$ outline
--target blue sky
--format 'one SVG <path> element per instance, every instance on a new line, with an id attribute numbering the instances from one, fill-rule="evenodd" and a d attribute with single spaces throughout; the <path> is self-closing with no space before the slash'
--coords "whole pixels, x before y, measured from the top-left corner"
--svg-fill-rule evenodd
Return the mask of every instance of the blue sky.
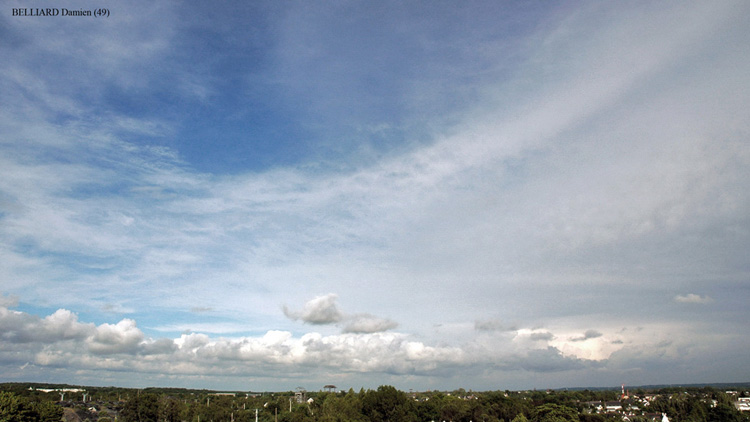
<path id="1" fill-rule="evenodd" d="M 199 2 L 105 2 L 110 18 L 11 16 L 11 8 L 33 6 L 14 0 L 0 17 L 0 95 L 0 380 L 255 390 L 318 389 L 327 384 L 356 389 L 388 384 L 404 389 L 509 389 L 748 381 L 748 298 L 750 120 L 748 4 L 741 2 L 318 2 L 236 2 L 217 7 Z M 71 9 L 100 6 L 79 1 Z"/>

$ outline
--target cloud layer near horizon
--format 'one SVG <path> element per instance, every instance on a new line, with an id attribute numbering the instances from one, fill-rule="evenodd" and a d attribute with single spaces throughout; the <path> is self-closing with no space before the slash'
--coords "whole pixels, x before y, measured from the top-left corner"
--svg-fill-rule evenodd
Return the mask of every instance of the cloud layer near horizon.
<path id="1" fill-rule="evenodd" d="M 750 196 L 750 115 L 748 31 L 739 17 L 748 12 L 745 3 L 565 4 L 546 10 L 488 2 L 473 10 L 442 5 L 426 18 L 417 7 L 358 5 L 311 9 L 300 2 L 283 9 L 262 2 L 228 15 L 203 13 L 204 22 L 188 19 L 167 3 L 158 3 L 158 15 L 135 13 L 151 5 L 137 2 L 107 22 L 4 19 L 0 87 L 8 103 L 0 112 L 0 291 L 0 372 L 6 379 L 67 380 L 238 387 L 293 388 L 303 382 L 373 386 L 385 382 L 404 388 L 517 388 L 636 383 L 739 381 L 749 340 L 742 334 L 747 317 Z"/>
<path id="2" fill-rule="evenodd" d="M 74 369 L 81 381 L 97 384 L 127 380 L 129 374 L 136 374 L 152 382 L 167 381 L 181 385 L 222 376 L 228 388 L 247 389 L 251 386 L 284 385 L 300 381 L 313 383 L 325 378 L 340 383 L 355 383 L 374 374 L 385 383 L 417 377 L 429 382 L 466 381 L 466 375 L 486 383 L 487 372 L 507 371 L 521 377 L 546 377 L 560 379 L 577 370 L 613 371 L 623 364 L 617 360 L 623 353 L 637 353 L 642 359 L 657 360 L 663 365 L 680 365 L 680 348 L 689 347 L 684 341 L 677 344 L 656 330 L 639 328 L 637 335 L 621 332 L 606 336 L 588 331 L 583 336 L 560 343 L 552 333 L 524 329 L 479 335 L 470 342 L 457 346 L 430 346 L 403 333 L 384 333 L 323 335 L 313 332 L 296 337 L 291 332 L 272 330 L 255 337 L 212 337 L 199 333 L 189 333 L 173 338 L 148 338 L 130 318 L 115 323 L 96 325 L 79 321 L 76 314 L 63 309 L 43 318 L 0 307 L 0 326 L 4 345 L 0 354 L 8 376 L 25 373 L 29 376 L 46 376 L 60 381 Z M 587 349 L 600 351 L 603 345 L 610 350 L 608 356 L 577 357 Z M 566 347 L 579 342 L 589 343 L 587 347 L 579 343 L 580 350 L 563 353 L 558 346 Z M 694 328 L 683 326 L 672 328 L 684 331 Z M 600 339 L 601 344 L 591 344 L 591 339 Z M 624 338 L 630 347 L 622 347 Z"/>

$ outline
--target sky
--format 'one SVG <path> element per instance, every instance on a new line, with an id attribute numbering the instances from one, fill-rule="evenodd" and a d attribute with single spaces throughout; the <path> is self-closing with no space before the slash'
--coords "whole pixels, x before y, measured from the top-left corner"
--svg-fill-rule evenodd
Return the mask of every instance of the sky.
<path id="1" fill-rule="evenodd" d="M 403 390 L 491 390 L 750 381 L 750 255 L 750 3 L 742 1 L 527 1 L 250 1 L 244 2 L 72 0 L 68 3 L 8 1 L 0 16 L 0 380 L 134 387 L 178 387 L 249 391 L 319 390 L 329 383 L 346 390 L 392 385 Z M 13 16 L 13 8 L 109 9 L 109 17 Z"/>

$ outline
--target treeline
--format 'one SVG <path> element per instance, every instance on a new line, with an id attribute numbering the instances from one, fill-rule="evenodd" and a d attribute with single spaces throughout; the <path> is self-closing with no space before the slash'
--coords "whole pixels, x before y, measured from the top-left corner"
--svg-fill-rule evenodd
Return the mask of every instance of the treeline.
<path id="1" fill-rule="evenodd" d="M 655 400 L 649 404 L 648 409 L 654 412 L 664 413 L 670 416 L 670 421 L 680 421 L 701 422 L 705 421 L 716 422 L 722 421 L 737 422 L 750 420 L 747 414 L 743 414 L 736 409 L 731 396 L 719 391 L 706 391 L 702 388 L 700 393 L 684 391 L 658 395 Z"/>
<path id="2" fill-rule="evenodd" d="M 83 402 L 83 393 L 67 393 L 65 402 L 60 403 L 60 392 L 45 393 L 33 388 L 0 384 L 0 421 L 60 421 L 64 406 L 67 412 L 75 411 L 78 419 L 100 422 L 254 422 L 257 416 L 259 422 L 420 422 L 441 421 L 464 422 L 599 422 L 624 420 L 621 414 L 599 414 L 592 410 L 591 402 L 614 402 L 620 399 L 618 391 L 498 391 L 477 393 L 460 390 L 449 392 L 406 393 L 391 386 L 382 386 L 374 390 L 339 392 L 307 392 L 303 395 L 294 392 L 218 394 L 207 390 L 193 390 L 170 388 L 153 388 L 140 390 L 116 388 L 85 387 L 88 400 Z M 721 391 L 711 388 L 674 389 L 670 388 L 653 391 L 637 390 L 637 396 L 655 395 L 648 406 L 632 400 L 619 401 L 631 422 L 651 421 L 655 414 L 660 422 L 662 413 L 666 413 L 672 422 L 734 422 L 749 421 L 748 415 L 737 411 L 733 404 L 733 398 Z M 53 388 L 71 388 L 66 385 Z"/>
<path id="3" fill-rule="evenodd" d="M 0 422 L 60 422 L 63 414 L 63 409 L 50 401 L 46 400 L 33 400 L 8 391 L 0 391 Z"/>

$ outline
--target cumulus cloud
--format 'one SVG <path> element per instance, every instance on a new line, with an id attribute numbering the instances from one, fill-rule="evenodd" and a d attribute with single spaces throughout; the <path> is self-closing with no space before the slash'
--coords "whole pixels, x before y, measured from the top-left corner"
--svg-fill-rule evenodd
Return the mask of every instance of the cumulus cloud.
<path id="1" fill-rule="evenodd" d="M 175 340 L 175 344 L 183 351 L 195 352 L 199 349 L 209 344 L 210 343 L 210 339 L 207 335 L 198 333 L 189 333 L 187 334 L 182 334 L 181 337 Z"/>
<path id="2" fill-rule="evenodd" d="M 338 296 L 332 293 L 323 296 L 319 296 L 312 299 L 306 303 L 301 311 L 293 311 L 284 306 L 283 309 L 285 315 L 291 319 L 296 320 L 301 320 L 307 323 L 318 325 L 337 323 L 343 319 L 343 315 L 339 310 L 336 303 Z"/>
<path id="3" fill-rule="evenodd" d="M 665 350 L 674 359 L 678 359 L 686 343 L 677 343 L 668 336 L 633 331 L 650 340 L 644 341 L 639 337 L 627 339 L 628 333 L 620 333 L 625 339 L 611 359 L 605 358 L 590 359 L 586 354 L 545 343 L 555 337 L 550 332 L 537 329 L 523 329 L 515 336 L 481 336 L 456 345 L 434 344 L 407 334 L 394 332 L 355 332 L 327 335 L 314 332 L 298 335 L 282 330 L 270 330 L 261 335 L 226 338 L 194 333 L 184 334 L 177 338 L 146 338 L 133 320 L 125 319 L 115 324 L 96 325 L 78 321 L 70 311 L 60 310 L 44 319 L 16 311 L 11 318 L 0 318 L 3 329 L 12 324 L 34 330 L 46 326 L 48 331 L 54 327 L 70 334 L 41 335 L 25 343 L 0 341 L 0 368 L 27 373 L 51 368 L 78 373 L 114 374 L 120 380 L 124 371 L 136 377 L 179 376 L 187 379 L 243 379 L 237 383 L 246 382 L 247 377 L 297 385 L 307 377 L 330 379 L 334 377 L 380 376 L 459 377 L 474 374 L 492 385 L 501 377 L 516 374 L 521 378 L 536 374 L 571 382 L 570 375 L 576 373 L 619 371 L 631 370 L 626 359 L 634 359 L 637 365 L 655 365 L 664 360 L 664 354 L 652 350 Z M 682 331 L 695 329 L 691 327 L 672 327 L 676 337 L 682 338 Z M 360 315 L 365 326 L 379 319 L 368 315 Z M 582 347 L 591 342 L 568 342 Z"/>
<path id="4" fill-rule="evenodd" d="M 295 337 L 288 331 L 271 330 L 258 337 L 222 338 L 214 339 L 204 334 L 184 334 L 176 339 L 163 338 L 157 339 L 146 338 L 133 319 L 124 319 L 115 324 L 100 324 L 81 323 L 70 311 L 60 310 L 44 319 L 20 312 L 0 318 L 4 333 L 11 332 L 7 326 L 16 324 L 16 331 L 23 329 L 48 333 L 58 331 L 57 336 L 39 335 L 33 338 L 34 343 L 25 343 L 24 354 L 34 356 L 31 366 L 44 367 L 67 365 L 71 370 L 94 369 L 142 372 L 158 371 L 167 374 L 247 374 L 265 371 L 270 374 L 282 368 L 292 374 L 310 367 L 320 367 L 335 372 L 404 374 L 427 375 L 454 368 L 487 364 L 504 366 L 509 362 L 521 369 L 532 371 L 556 371 L 571 367 L 575 361 L 561 356 L 558 351 L 548 349 L 512 352 L 499 356 L 495 348 L 478 344 L 461 347 L 432 345 L 411 339 L 406 334 L 381 332 L 396 327 L 394 322 L 364 314 L 354 315 L 343 334 L 325 336 L 314 332 Z M 13 343 L 3 342 L 0 346 L 0 365 L 15 355 Z M 23 364 L 21 355 L 11 360 L 18 365 Z"/>
<path id="5" fill-rule="evenodd" d="M 343 324 L 343 333 L 374 333 L 386 331 L 396 328 L 398 323 L 389 319 L 379 317 L 366 313 L 350 314 L 346 314 L 339 310 L 337 303 L 338 295 L 332 293 L 323 296 L 319 296 L 305 303 L 304 308 L 300 311 L 295 311 L 291 310 L 286 306 L 283 307 L 284 314 L 290 319 L 297 320 L 316 325 L 335 324 L 339 323 Z"/>
<path id="6" fill-rule="evenodd" d="M 395 328 L 399 325 L 394 321 L 385 318 L 381 318 L 368 314 L 358 314 L 347 318 L 343 331 L 345 333 L 373 333 L 387 331 Z"/>
<path id="7" fill-rule="evenodd" d="M 44 333 L 45 339 L 41 341 L 48 341 L 48 339 L 56 337 L 61 340 L 74 339 L 80 339 L 88 337 L 94 328 L 94 325 L 89 323 L 80 323 L 76 314 L 70 311 L 61 308 L 51 315 L 44 318 L 40 325 L 40 331 Z"/>
<path id="8" fill-rule="evenodd" d="M 678 295 L 674 297 L 674 301 L 680 303 L 704 304 L 712 302 L 714 300 L 708 296 L 703 296 L 696 294 L 691 293 L 684 295 Z"/>
<path id="9" fill-rule="evenodd" d="M 84 357 L 89 352 L 93 355 L 129 354 L 134 355 L 138 353 L 149 354 L 163 354 L 173 349 L 174 341 L 165 339 L 154 340 L 146 339 L 142 331 L 138 329 L 134 320 L 124 319 L 115 324 L 104 324 L 97 326 L 92 323 L 79 322 L 77 314 L 65 309 L 60 309 L 43 318 L 23 312 L 0 308 L 0 335 L 9 350 L 17 350 L 16 345 L 26 348 L 28 352 L 39 349 L 38 356 L 42 364 L 51 364 L 59 359 L 60 353 L 53 353 L 53 350 L 75 352 Z"/>
<path id="10" fill-rule="evenodd" d="M 39 318 L 19 312 L 10 310 L 6 308 L 0 308 L 0 333 L 5 343 L 20 343 L 33 341 L 34 332 L 26 329 L 35 327 L 32 326 L 38 324 Z"/>
<path id="11" fill-rule="evenodd" d="M 37 336 L 32 339 L 13 339 L 36 342 L 24 346 L 24 356 L 34 355 L 33 364 L 39 367 L 60 367 L 64 365 L 72 370 L 92 369 L 141 372 L 159 372 L 167 374 L 256 374 L 260 371 L 267 375 L 283 370 L 292 373 L 319 366 L 345 372 L 426 373 L 442 364 L 460 365 L 464 353 L 458 348 L 429 346 L 421 342 L 411 341 L 404 334 L 373 332 L 394 327 L 393 323 L 364 314 L 352 319 L 351 332 L 332 336 L 309 333 L 296 338 L 286 331 L 272 330 L 258 337 L 224 338 L 213 339 L 204 334 L 185 334 L 176 339 L 146 339 L 134 320 L 124 319 L 115 324 L 96 325 L 79 323 L 69 311 L 61 310 L 46 318 L 39 318 L 20 312 L 14 312 L 11 316 L 0 319 L 3 329 L 14 323 L 16 327 L 33 331 L 46 326 L 50 330 L 58 329 L 62 331 L 57 337 Z M 3 342 L 0 346 L 0 362 L 20 362 L 22 358 L 10 342 Z M 86 335 L 68 335 L 72 326 L 76 327 Z"/>
<path id="12" fill-rule="evenodd" d="M 33 342 L 46 343 L 51 343 L 68 340 L 80 340 L 88 337 L 93 334 L 95 328 L 94 324 L 87 324 L 78 322 L 77 315 L 67 310 L 61 309 L 43 319 L 33 315 L 0 307 L 0 334 L 5 341 L 12 343 L 29 343 Z"/>
<path id="13" fill-rule="evenodd" d="M 140 353 L 144 355 L 161 355 L 170 354 L 176 351 L 178 347 L 174 340 L 165 338 L 164 338 L 153 341 L 149 341 L 143 342 L 140 346 Z"/>
<path id="14" fill-rule="evenodd" d="M 144 334 L 138 329 L 134 320 L 128 319 L 124 319 L 116 324 L 103 324 L 97 327 L 94 335 L 87 339 L 89 350 L 96 354 L 136 353 L 138 346 L 144 339 Z"/>

